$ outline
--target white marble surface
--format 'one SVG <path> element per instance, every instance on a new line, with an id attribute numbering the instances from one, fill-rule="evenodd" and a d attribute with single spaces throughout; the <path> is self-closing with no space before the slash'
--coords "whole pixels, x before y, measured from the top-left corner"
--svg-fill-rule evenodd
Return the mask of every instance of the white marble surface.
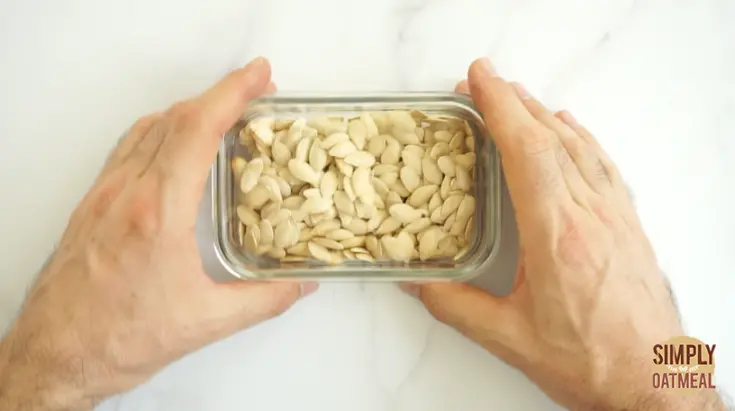
<path id="1" fill-rule="evenodd" d="M 569 108 L 598 135 L 634 189 L 642 219 L 677 293 L 688 331 L 708 343 L 717 343 L 718 386 L 735 389 L 735 337 L 730 316 L 735 310 L 731 294 L 735 241 L 735 123 L 735 4 L 730 0 L 452 0 L 268 0 L 107 0 L 0 0 L 0 250 L 0 327 L 8 323 L 23 298 L 25 288 L 52 249 L 73 207 L 88 187 L 116 138 L 135 118 L 202 89 L 222 73 L 256 55 L 267 55 L 273 63 L 275 79 L 282 90 L 447 90 L 462 77 L 471 59 L 490 54 L 505 77 L 519 80 L 553 108 Z M 557 408 L 522 376 L 433 319 L 418 304 L 389 285 L 327 285 L 279 319 L 228 339 L 175 363 L 146 385 L 101 407 L 106 410 L 370 410 L 549 410 Z"/>

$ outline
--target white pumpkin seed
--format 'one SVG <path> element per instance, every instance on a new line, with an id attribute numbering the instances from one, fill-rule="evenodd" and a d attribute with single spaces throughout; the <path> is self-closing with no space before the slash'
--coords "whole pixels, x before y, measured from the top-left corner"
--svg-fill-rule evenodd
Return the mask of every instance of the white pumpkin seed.
<path id="1" fill-rule="evenodd" d="M 340 172 L 342 174 L 345 176 L 349 177 L 352 175 L 354 168 L 350 165 L 346 164 L 343 159 L 335 159 L 335 164 L 337 168 Z"/>
<path id="2" fill-rule="evenodd" d="M 456 166 L 454 162 L 450 156 L 442 156 L 437 159 L 437 164 L 439 168 L 445 176 L 454 177 L 456 172 Z"/>
<path id="3" fill-rule="evenodd" d="M 340 190 L 334 193 L 333 199 L 336 207 L 339 212 L 345 213 L 349 215 L 355 215 L 355 204 L 344 191 Z"/>
<path id="4" fill-rule="evenodd" d="M 354 218 L 348 224 L 343 227 L 356 235 L 363 235 L 368 232 L 367 227 L 367 223 L 363 220 Z"/>
<path id="5" fill-rule="evenodd" d="M 343 250 L 342 253 L 345 258 L 351 260 L 355 260 L 356 258 L 355 254 L 349 250 Z"/>
<path id="6" fill-rule="evenodd" d="M 404 130 L 394 127 L 393 134 L 396 140 L 404 145 L 419 144 L 421 143 L 414 129 L 408 130 Z"/>
<path id="7" fill-rule="evenodd" d="M 371 255 L 364 253 L 354 253 L 354 256 L 356 259 L 372 263 L 376 262 L 375 261 L 375 257 L 374 259 Z"/>
<path id="8" fill-rule="evenodd" d="M 309 156 L 309 163 L 312 168 L 318 172 L 323 170 L 327 166 L 328 162 L 328 156 L 326 150 L 323 149 L 319 143 L 315 142 L 311 145 Z"/>
<path id="9" fill-rule="evenodd" d="M 476 202 L 474 197 L 470 195 L 465 195 L 462 199 L 458 207 L 457 211 L 458 217 L 461 221 L 466 222 L 474 214 L 476 207 Z M 459 235 L 458 233 L 454 235 Z"/>
<path id="10" fill-rule="evenodd" d="M 386 148 L 387 144 L 387 139 L 385 135 L 380 135 L 373 138 L 367 143 L 367 151 L 371 153 L 374 157 L 380 157 Z"/>
<path id="11" fill-rule="evenodd" d="M 332 202 L 330 199 L 326 199 L 320 196 L 316 196 L 305 199 L 306 200 L 301 207 L 302 211 L 308 214 L 317 214 L 327 212 L 332 206 Z"/>
<path id="12" fill-rule="evenodd" d="M 310 240 L 307 245 L 310 256 L 318 260 L 331 264 L 333 260 L 332 255 L 326 248 Z"/>
<path id="13" fill-rule="evenodd" d="M 302 241 L 293 246 L 286 249 L 286 253 L 292 255 L 305 257 L 309 256 L 309 254 L 306 242 Z"/>
<path id="14" fill-rule="evenodd" d="M 417 171 L 413 168 L 409 166 L 406 166 L 401 169 L 400 175 L 401 181 L 408 192 L 408 196 L 419 187 L 421 183 L 421 178 Z"/>
<path id="15" fill-rule="evenodd" d="M 375 157 L 370 153 L 366 151 L 355 151 L 348 155 L 344 159 L 346 164 L 348 164 L 354 167 L 372 167 L 375 163 Z"/>
<path id="16" fill-rule="evenodd" d="M 364 122 L 360 119 L 356 119 L 350 121 L 348 125 L 348 134 L 350 138 L 358 150 L 363 150 L 365 146 L 367 139 L 367 128 Z"/>
<path id="17" fill-rule="evenodd" d="M 346 248 L 359 247 L 364 245 L 365 243 L 366 237 L 364 236 L 354 236 L 354 237 L 343 240 L 340 241 L 340 245 L 341 244 Z"/>
<path id="18" fill-rule="evenodd" d="M 396 183 L 396 180 L 397 182 L 399 177 L 400 169 L 399 172 L 391 172 L 383 174 L 378 178 L 382 181 L 389 187 Z"/>
<path id="19" fill-rule="evenodd" d="M 357 148 L 352 141 L 343 141 L 333 146 L 329 151 L 329 155 L 335 157 L 340 158 L 344 158 L 353 153 L 357 151 Z"/>
<path id="20" fill-rule="evenodd" d="M 291 174 L 296 178 L 300 180 L 308 183 L 315 187 L 318 186 L 319 180 L 319 174 L 310 166 L 306 162 L 295 159 L 291 159 L 288 163 L 288 168 Z"/>
<path id="21" fill-rule="evenodd" d="M 326 238 L 337 241 L 341 241 L 355 236 L 351 231 L 344 229 L 338 229 L 327 233 Z"/>
<path id="22" fill-rule="evenodd" d="M 442 229 L 446 232 L 449 233 L 455 222 L 456 218 L 456 212 L 455 212 L 451 214 L 450 214 L 445 221 L 445 222 Z"/>
<path id="23" fill-rule="evenodd" d="M 430 259 L 434 256 L 437 251 L 439 241 L 443 238 L 443 234 L 438 226 L 433 226 L 427 230 L 421 238 L 419 244 L 419 251 L 420 259 L 423 261 Z"/>
<path id="24" fill-rule="evenodd" d="M 340 228 L 340 221 L 335 219 L 331 219 L 326 221 L 323 221 L 316 225 L 312 230 L 312 234 L 315 236 L 323 236 L 327 233 L 336 230 Z"/>
<path id="25" fill-rule="evenodd" d="M 236 211 L 239 219 L 245 226 L 249 226 L 258 224 L 260 220 L 260 216 L 252 209 L 242 205 L 237 207 Z"/>
<path id="26" fill-rule="evenodd" d="M 409 196 L 410 196 L 411 192 L 405 187 L 401 181 L 397 181 L 392 185 L 390 186 L 391 190 L 397 193 L 400 197 L 405 198 Z"/>
<path id="27" fill-rule="evenodd" d="M 295 195 L 296 196 L 291 196 L 284 199 L 282 205 L 283 208 L 286 208 L 291 210 L 295 210 L 300 209 L 301 205 L 305 202 L 305 198 L 301 196 Z"/>
<path id="28" fill-rule="evenodd" d="M 441 131 L 436 131 L 434 134 L 434 139 L 438 142 L 443 142 L 448 143 L 450 142 L 452 137 L 453 137 L 452 134 L 445 130 L 439 130 Z"/>
<path id="29" fill-rule="evenodd" d="M 322 178 L 320 184 L 320 193 L 323 198 L 332 198 L 336 191 L 338 186 L 339 181 L 337 175 L 334 171 L 327 171 Z"/>
<path id="30" fill-rule="evenodd" d="M 443 204 L 441 208 L 441 213 L 444 218 L 446 218 L 457 210 L 460 204 L 465 196 L 460 194 L 461 195 L 453 195 L 447 198 Z"/>
<path id="31" fill-rule="evenodd" d="M 377 164 L 372 168 L 373 175 L 377 177 L 387 173 L 394 173 L 397 175 L 400 170 L 400 167 L 394 164 L 388 164 L 383 163 Z"/>
<path id="32" fill-rule="evenodd" d="M 381 244 L 377 237 L 373 236 L 367 236 L 365 239 L 365 247 L 375 259 L 380 259 L 383 257 Z"/>
<path id="33" fill-rule="evenodd" d="M 400 158 L 401 148 L 400 143 L 394 138 L 391 137 L 387 139 L 387 144 L 381 155 L 380 159 L 381 163 L 386 164 L 391 164 L 395 165 L 399 163 Z"/>
<path id="34" fill-rule="evenodd" d="M 472 152 L 468 152 L 470 153 L 455 155 L 453 160 L 456 164 L 464 167 L 469 169 L 475 165 L 476 159 L 476 155 Z"/>
<path id="35" fill-rule="evenodd" d="M 344 246 L 337 241 L 336 241 L 332 239 L 321 237 L 314 237 L 316 238 L 312 238 L 311 242 L 315 243 L 329 249 L 338 250 L 343 250 Z"/>
<path id="36" fill-rule="evenodd" d="M 286 166 L 288 162 L 291 158 L 291 153 L 289 149 L 285 144 L 281 142 L 276 140 L 273 144 L 271 148 L 271 152 L 275 163 L 281 166 Z"/>
<path id="37" fill-rule="evenodd" d="M 407 200 L 407 204 L 411 205 L 412 207 L 417 208 L 423 205 L 428 204 L 433 195 L 439 190 L 439 186 L 431 184 L 419 187 L 415 189 Z M 430 205 L 428 208 L 431 209 Z"/>
<path id="38" fill-rule="evenodd" d="M 413 145 L 409 145 L 404 148 L 401 155 L 403 161 L 405 165 L 414 169 L 418 175 L 422 175 L 422 159 L 424 155 L 423 151 L 420 147 Z"/>
<path id="39" fill-rule="evenodd" d="M 427 182 L 438 185 L 442 183 L 443 175 L 437 164 L 433 159 L 426 157 L 422 158 L 422 167 L 423 175 Z"/>
<path id="40" fill-rule="evenodd" d="M 399 111 L 397 110 L 388 112 L 388 118 L 393 127 L 402 130 L 412 130 L 416 127 L 416 123 L 415 119 L 411 116 L 409 112 L 405 111 Z"/>
<path id="41" fill-rule="evenodd" d="M 391 233 L 401 227 L 401 222 L 397 218 L 389 217 L 382 221 L 382 222 L 375 231 L 376 234 L 381 235 L 387 234 Z"/>
<path id="42" fill-rule="evenodd" d="M 442 199 L 446 199 L 449 197 L 451 190 L 451 184 L 452 178 L 446 175 L 441 183 L 440 192 Z"/>
<path id="43" fill-rule="evenodd" d="M 291 217 L 291 211 L 287 209 L 278 209 L 266 215 L 265 215 L 264 219 L 269 221 L 273 227 L 275 227 L 284 221 Z"/>
<path id="44" fill-rule="evenodd" d="M 261 184 L 256 184 L 256 186 L 245 195 L 245 205 L 251 208 L 256 210 L 262 207 L 270 200 L 271 194 L 268 188 Z"/>
<path id="45" fill-rule="evenodd" d="M 405 226 L 403 230 L 409 233 L 415 234 L 429 227 L 432 223 L 430 219 L 426 217 L 424 217 L 415 220 Z"/>
<path id="46" fill-rule="evenodd" d="M 260 241 L 261 245 L 266 245 L 270 246 L 274 239 L 274 232 L 273 227 L 269 220 L 261 220 L 259 224 L 260 236 L 261 236 Z"/>
<path id="47" fill-rule="evenodd" d="M 389 185 L 379 178 L 373 177 L 371 180 L 373 187 L 376 192 L 381 198 L 385 198 L 388 194 L 390 192 Z"/>
<path id="48" fill-rule="evenodd" d="M 436 192 L 431 196 L 431 198 L 429 201 L 428 207 L 428 211 L 431 213 L 432 212 L 436 209 L 440 207 L 441 207 L 443 200 L 441 197 L 440 193 Z"/>
<path id="49" fill-rule="evenodd" d="M 438 142 L 432 147 L 429 153 L 430 158 L 435 159 L 435 160 L 441 157 L 450 154 L 451 150 L 448 143 L 444 142 Z"/>
<path id="50" fill-rule="evenodd" d="M 342 186 L 344 190 L 351 202 L 355 202 L 357 197 L 354 190 L 349 176 L 345 176 L 343 180 L 343 182 Z"/>
<path id="51" fill-rule="evenodd" d="M 298 143 L 293 158 L 301 162 L 307 163 L 308 156 L 311 145 L 311 139 L 307 138 L 302 138 Z"/>
<path id="52" fill-rule="evenodd" d="M 341 132 L 337 132 L 330 135 L 320 143 L 321 147 L 326 150 L 330 150 L 338 144 L 349 140 L 349 136 L 345 133 Z"/>
<path id="53" fill-rule="evenodd" d="M 394 191 L 390 191 L 387 197 L 386 196 L 385 204 L 387 208 L 389 208 L 393 205 L 397 204 L 401 204 L 404 202 L 403 201 L 399 194 Z"/>
<path id="54" fill-rule="evenodd" d="M 249 193 L 257 184 L 261 174 L 264 168 L 264 162 L 260 159 L 255 159 L 246 165 L 242 175 L 240 182 L 240 188 L 243 193 Z"/>

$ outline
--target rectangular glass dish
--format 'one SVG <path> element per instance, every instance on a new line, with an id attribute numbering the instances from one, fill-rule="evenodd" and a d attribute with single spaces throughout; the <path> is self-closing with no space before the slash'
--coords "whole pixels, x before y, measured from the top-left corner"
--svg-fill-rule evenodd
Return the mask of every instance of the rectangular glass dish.
<path id="1" fill-rule="evenodd" d="M 491 264 L 499 249 L 501 228 L 501 174 L 499 157 L 480 115 L 468 97 L 454 93 L 388 93 L 351 95 L 319 95 L 277 94 L 253 100 L 241 119 L 224 137 L 218 156 L 212 170 L 212 212 L 216 255 L 226 270 L 240 279 L 301 280 L 467 281 Z M 469 182 L 464 184 L 467 196 L 473 197 L 472 217 L 464 230 L 465 235 L 452 237 L 460 240 L 459 245 L 441 249 L 437 258 L 419 257 L 420 239 L 425 233 L 402 234 L 412 226 L 404 224 L 390 232 L 388 242 L 379 239 L 382 249 L 394 258 L 379 258 L 374 261 L 363 245 L 349 249 L 329 248 L 331 258 L 315 258 L 309 243 L 309 253 L 301 257 L 283 254 L 283 249 L 271 250 L 252 242 L 261 235 L 250 233 L 252 227 L 244 225 L 238 211 L 246 197 L 243 187 L 252 190 L 252 184 L 242 183 L 243 164 L 260 154 L 251 141 L 243 143 L 258 122 L 272 124 L 271 117 L 278 124 L 290 124 L 289 120 L 306 119 L 299 122 L 310 125 L 318 119 L 344 118 L 345 134 L 348 122 L 368 112 L 377 119 L 398 117 L 397 111 L 409 112 L 416 122 L 416 129 L 427 126 L 432 139 L 440 137 L 435 130 L 457 133 L 472 139 L 453 144 L 453 153 L 460 153 L 459 146 L 468 152 L 472 146 L 474 163 Z M 406 242 L 409 237 L 415 246 L 411 259 L 397 260 L 391 247 L 399 237 Z M 339 175 L 339 189 L 343 189 L 342 176 L 334 163 L 340 159 L 342 168 L 347 158 L 330 157 L 330 163 L 319 172 L 320 179 L 327 171 Z M 295 223 L 303 230 L 314 230 L 308 216 L 305 223 L 302 210 L 293 209 Z M 421 140 L 415 144 L 417 152 L 442 151 L 423 143 L 424 132 L 415 131 Z M 305 183 L 293 195 L 302 193 L 307 198 L 320 190 Z M 424 221 L 430 217 L 429 206 L 413 202 Z M 395 202 L 386 204 L 378 206 L 383 215 L 393 216 Z M 352 221 L 333 206 L 331 217 L 344 223 Z M 278 194 L 278 200 L 273 199 L 255 209 L 256 220 L 267 219 L 259 208 L 282 199 Z M 327 134 L 310 136 L 312 145 L 327 139 Z M 399 137 L 400 150 L 414 144 Z M 375 235 L 373 231 L 355 233 L 359 237 Z M 299 150 L 293 145 L 291 157 L 296 158 Z M 370 179 L 375 180 L 374 168 L 370 168 Z M 351 197 L 357 206 L 363 199 Z M 465 126 L 459 132 L 456 126 L 460 122 Z M 302 236 L 299 242 L 309 242 L 309 238 Z M 242 163 L 237 171 L 233 170 L 235 163 Z M 285 134 L 276 132 L 276 141 Z M 444 236 L 449 237 L 450 221 Z M 427 184 L 428 177 L 422 175 L 423 184 Z M 274 159 L 270 167 L 279 168 Z M 319 238 L 329 246 L 331 240 Z M 409 203 L 409 197 L 402 197 L 403 202 Z M 383 158 L 379 155 L 376 160 L 378 165 Z M 456 178 L 451 177 L 451 185 L 455 185 Z M 357 253 L 365 260 L 353 258 Z M 271 132 L 266 130 L 271 145 Z M 450 125 L 441 125 L 444 118 Z M 439 227 L 431 226 L 440 234 Z M 442 198 L 442 207 L 448 199 Z M 270 209 L 279 209 L 274 204 Z M 380 130 L 381 138 L 385 130 Z"/>

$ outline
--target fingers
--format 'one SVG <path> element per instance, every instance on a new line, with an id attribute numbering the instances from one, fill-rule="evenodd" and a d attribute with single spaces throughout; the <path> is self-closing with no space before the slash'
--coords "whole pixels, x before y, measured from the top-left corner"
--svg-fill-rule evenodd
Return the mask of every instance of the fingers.
<path id="1" fill-rule="evenodd" d="M 617 190 L 625 190 L 623 181 L 617 168 L 607 155 L 598 142 L 590 132 L 578 122 L 570 112 L 566 111 L 562 111 L 556 114 L 556 117 L 566 124 L 580 139 L 585 144 L 581 144 L 583 153 L 578 156 L 584 159 L 578 163 L 580 169 L 585 177 L 589 182 L 591 187 L 599 192 L 603 192 L 607 190 L 611 187 Z"/>
<path id="2" fill-rule="evenodd" d="M 265 320 L 278 316 L 284 312 L 300 299 L 315 292 L 318 288 L 318 283 L 272 282 L 253 282 L 237 281 L 232 283 L 222 284 L 212 284 L 215 288 L 210 301 L 210 308 L 214 317 L 232 319 L 226 323 L 231 325 L 230 332 L 249 327 Z"/>
<path id="3" fill-rule="evenodd" d="M 264 94 L 272 94 L 276 92 L 277 91 L 277 87 L 275 83 L 274 82 L 270 82 L 266 88 L 264 92 Z"/>
<path id="4" fill-rule="evenodd" d="M 582 140 L 571 128 L 552 114 L 541 102 L 537 100 L 519 83 L 513 82 L 512 85 L 528 111 L 533 117 L 547 128 L 555 133 L 558 139 L 556 144 L 557 160 L 568 189 L 577 203 L 586 207 L 591 191 L 580 170 L 579 165 L 587 160 L 584 158 L 589 158 L 589 154 L 582 151 Z"/>
<path id="5" fill-rule="evenodd" d="M 263 94 L 269 87 L 271 75 L 270 64 L 265 58 L 257 58 L 243 68 L 232 72 L 211 88 L 195 99 L 178 104 L 173 107 L 170 114 L 173 129 L 164 142 L 161 149 L 162 166 L 168 169 L 170 174 L 178 175 L 191 187 L 199 188 L 204 186 L 209 170 L 221 143 L 221 138 L 243 114 L 249 101 Z"/>
<path id="6" fill-rule="evenodd" d="M 479 289 L 466 284 L 445 284 L 404 284 L 402 288 L 420 299 L 432 315 L 440 321 L 458 330 L 496 355 L 509 362 L 515 362 L 515 358 L 509 358 L 505 348 L 511 346 L 522 337 L 524 329 L 515 310 L 511 305 L 509 300 L 497 298 Z"/>
<path id="7" fill-rule="evenodd" d="M 584 180 L 584 184 L 575 184 L 574 187 L 577 192 L 588 187 L 599 193 L 603 193 L 610 188 L 610 182 L 602 165 L 595 149 L 574 129 L 566 122 L 546 109 L 540 102 L 533 98 L 523 86 L 518 83 L 513 83 L 519 95 L 523 95 L 524 103 L 534 117 L 556 133 L 569 156 L 573 159 L 575 167 L 574 178 L 580 177 Z"/>
<path id="8" fill-rule="evenodd" d="M 463 80 L 459 82 L 458 82 L 455 88 L 455 92 L 461 94 L 465 94 L 469 95 L 470 94 L 469 85 L 467 80 Z"/>
<path id="9" fill-rule="evenodd" d="M 486 125 L 502 156 L 503 168 L 516 211 L 520 214 L 524 213 L 523 208 L 542 200 L 546 201 L 551 199 L 571 200 L 559 163 L 564 157 L 560 150 L 560 141 L 554 132 L 543 125 L 528 110 L 514 88 L 498 76 L 487 59 L 474 61 L 469 70 L 468 75 L 469 88 L 476 105 L 483 115 Z"/>
<path id="10" fill-rule="evenodd" d="M 156 122 L 162 118 L 162 113 L 154 113 L 141 118 L 129 129 L 125 133 L 119 140 L 117 145 L 110 154 L 106 163 L 102 171 L 102 175 L 118 167 L 126 161 L 137 148 L 142 140 L 149 132 Z"/>
<path id="11" fill-rule="evenodd" d="M 224 134 L 239 119 L 248 103 L 253 99 L 258 97 L 264 93 L 270 84 L 271 74 L 271 67 L 267 59 L 260 57 L 252 61 L 243 68 L 230 73 L 219 82 L 196 99 L 196 101 L 200 106 L 202 117 L 213 124 L 215 133 L 219 135 Z"/>

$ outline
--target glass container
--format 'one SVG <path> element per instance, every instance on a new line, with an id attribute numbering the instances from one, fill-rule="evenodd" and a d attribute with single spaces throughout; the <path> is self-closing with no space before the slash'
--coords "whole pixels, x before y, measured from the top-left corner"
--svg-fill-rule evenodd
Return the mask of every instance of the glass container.
<path id="1" fill-rule="evenodd" d="M 399 281 L 465 281 L 474 277 L 492 264 L 498 253 L 501 239 L 501 173 L 498 153 L 488 134 L 481 116 L 468 97 L 458 93 L 394 93 L 343 95 L 275 94 L 252 101 L 241 118 L 224 137 L 218 156 L 212 170 L 212 214 L 214 230 L 214 249 L 217 257 L 228 272 L 241 279 L 340 281 L 358 280 Z M 265 116 L 281 119 L 311 118 L 317 116 L 353 118 L 364 112 L 385 112 L 395 110 L 417 110 L 430 116 L 449 116 L 464 120 L 474 135 L 475 169 L 470 193 L 476 198 L 473 235 L 463 256 L 423 261 L 418 260 L 406 262 L 380 260 L 373 262 L 346 259 L 342 264 L 331 265 L 315 260 L 285 262 L 263 255 L 257 255 L 245 251 L 241 244 L 242 236 L 239 219 L 236 212 L 239 186 L 230 164 L 235 156 L 248 158 L 252 155 L 239 140 L 239 133 L 250 121 Z"/>

